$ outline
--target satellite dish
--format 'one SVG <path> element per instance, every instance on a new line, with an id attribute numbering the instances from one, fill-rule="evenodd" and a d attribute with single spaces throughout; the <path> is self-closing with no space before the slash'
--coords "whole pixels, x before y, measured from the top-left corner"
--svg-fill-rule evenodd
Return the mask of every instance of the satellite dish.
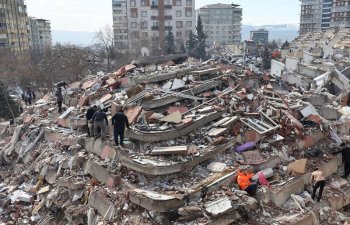
<path id="1" fill-rule="evenodd" d="M 142 47 L 141 50 L 142 57 L 149 57 L 150 56 L 150 52 L 148 48 L 144 47 Z"/>

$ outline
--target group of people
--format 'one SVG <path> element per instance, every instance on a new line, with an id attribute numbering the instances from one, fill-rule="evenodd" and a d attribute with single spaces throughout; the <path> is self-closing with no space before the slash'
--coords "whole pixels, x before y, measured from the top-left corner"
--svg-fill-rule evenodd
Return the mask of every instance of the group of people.
<path id="1" fill-rule="evenodd" d="M 252 180 L 254 174 L 252 169 L 241 169 L 238 173 L 237 180 L 238 186 L 239 184 L 240 189 L 245 191 L 249 194 L 253 196 L 257 193 L 258 183 Z M 310 182 L 313 188 L 312 195 L 312 199 L 320 202 L 326 183 L 326 177 L 323 171 L 319 168 L 315 168 L 313 172 L 311 173 Z M 341 178 L 347 179 L 350 174 L 350 147 L 344 143 L 342 143 L 339 148 L 335 149 L 337 150 L 332 153 L 335 155 L 341 153 L 342 155 L 342 160 L 344 164 L 344 174 Z"/>
<path id="2" fill-rule="evenodd" d="M 30 106 L 32 105 L 32 101 L 36 99 L 36 95 L 35 92 L 30 89 L 28 89 L 28 90 L 22 93 L 22 99 L 25 103 L 26 106 Z"/>
<path id="3" fill-rule="evenodd" d="M 98 131 L 100 131 L 101 135 L 101 139 L 105 139 L 106 133 L 106 126 L 108 126 L 108 121 L 107 116 L 103 109 L 104 108 L 98 108 L 95 104 L 95 106 L 89 108 L 86 113 L 86 117 L 88 124 L 88 133 L 90 137 L 94 136 L 96 139 L 98 136 Z M 112 124 L 114 127 L 114 137 L 115 145 L 118 146 L 119 144 L 124 147 L 124 138 L 125 128 L 129 128 L 129 124 L 127 116 L 124 114 L 123 110 L 121 110 L 115 114 L 112 118 Z"/>
<path id="4" fill-rule="evenodd" d="M 258 187 L 258 182 L 253 181 L 252 179 L 254 175 L 253 170 L 251 169 L 241 169 L 238 173 L 237 180 L 238 186 L 239 184 L 240 189 L 246 191 L 249 195 L 253 196 L 256 194 Z M 322 196 L 323 190 L 326 184 L 326 179 L 323 172 L 323 171 L 317 168 L 311 173 L 310 183 L 313 187 L 312 199 L 315 200 L 317 191 L 318 191 L 317 201 L 319 202 L 320 201 Z M 262 183 L 259 178 L 259 183 L 262 184 Z M 269 185 L 268 183 L 264 183 L 264 185 Z"/>

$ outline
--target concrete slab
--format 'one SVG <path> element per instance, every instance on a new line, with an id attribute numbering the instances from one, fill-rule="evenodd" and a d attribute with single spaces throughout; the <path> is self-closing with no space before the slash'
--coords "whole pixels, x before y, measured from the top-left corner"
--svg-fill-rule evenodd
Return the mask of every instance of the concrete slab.
<path id="1" fill-rule="evenodd" d="M 229 140 L 227 143 L 213 147 L 211 147 L 202 155 L 193 159 L 193 160 L 187 162 L 174 164 L 172 163 L 166 164 L 164 163 L 157 166 L 154 165 L 159 161 L 155 161 L 155 164 L 148 163 L 140 164 L 138 161 L 131 158 L 122 150 L 118 151 L 118 156 L 121 160 L 121 164 L 126 167 L 144 174 L 153 175 L 157 176 L 158 175 L 162 175 L 176 173 L 186 171 L 191 169 L 195 166 L 214 157 L 215 156 L 224 152 L 234 146 L 236 142 L 235 140 Z"/>
<path id="2" fill-rule="evenodd" d="M 86 164 L 84 169 L 85 173 L 90 175 L 98 181 L 102 183 L 107 185 L 109 187 L 113 187 L 120 184 L 120 176 L 113 174 L 106 169 L 108 168 L 105 168 L 97 162 L 96 162 L 89 160 Z"/>
<path id="3" fill-rule="evenodd" d="M 101 197 L 96 191 L 92 192 L 91 192 L 88 199 L 88 205 L 93 208 L 102 216 L 104 216 L 108 211 L 111 207 L 114 207 L 112 203 L 105 198 Z"/>
<path id="4" fill-rule="evenodd" d="M 278 188 L 278 190 L 274 189 L 270 190 L 270 198 L 274 204 L 278 207 L 280 207 L 287 202 L 291 195 L 292 194 L 298 194 L 304 191 L 304 180 L 301 178 L 300 178 L 287 184 L 282 187 Z"/>
<path id="5" fill-rule="evenodd" d="M 204 117 L 181 129 L 159 132 L 145 132 L 138 130 L 127 129 L 125 134 L 128 138 L 145 142 L 156 142 L 161 141 L 170 140 L 183 136 L 196 129 L 221 117 L 224 112 L 216 112 L 214 113 Z"/>

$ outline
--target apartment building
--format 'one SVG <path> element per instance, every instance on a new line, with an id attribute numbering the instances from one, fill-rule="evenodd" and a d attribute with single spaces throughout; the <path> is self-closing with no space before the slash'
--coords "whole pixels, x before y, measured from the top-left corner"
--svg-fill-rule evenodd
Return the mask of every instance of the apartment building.
<path id="1" fill-rule="evenodd" d="M 123 51 L 129 50 L 130 54 L 141 54 L 141 49 L 146 49 L 151 52 L 152 55 L 162 52 L 164 40 L 170 30 L 174 36 L 175 42 L 178 49 L 185 43 L 188 38 L 190 32 L 195 30 L 195 0 L 113 0 L 113 23 L 115 43 L 116 48 Z"/>
<path id="2" fill-rule="evenodd" d="M 350 28 L 350 0 L 335 0 L 333 1 L 332 18 L 331 23 L 331 27 L 348 28 Z"/>
<path id="3" fill-rule="evenodd" d="M 0 0 L 0 49 L 3 48 L 9 49 L 16 55 L 20 54 L 25 53 L 29 50 L 29 39 L 27 23 L 27 11 L 26 6 L 23 0 Z"/>
<path id="4" fill-rule="evenodd" d="M 51 31 L 50 21 L 43 19 L 39 19 L 31 17 L 28 20 L 29 33 L 30 41 L 29 39 L 30 47 L 32 53 L 37 54 L 44 54 L 47 49 L 51 48 L 52 44 L 52 40 Z"/>
<path id="5" fill-rule="evenodd" d="M 242 35 L 241 29 L 242 25 L 242 8 L 235 4 L 222 4 L 213 4 L 207 5 L 197 10 L 197 15 L 200 15 L 203 23 L 204 30 L 208 36 L 206 44 L 209 46 L 213 46 L 214 43 L 227 44 L 240 43 Z"/>
<path id="6" fill-rule="evenodd" d="M 300 28 L 300 34 L 303 34 L 307 32 L 318 32 L 325 29 L 329 28 L 344 27 L 350 27 L 350 0 L 301 0 L 301 5 Z"/>
<path id="7" fill-rule="evenodd" d="M 269 31 L 265 29 L 256 29 L 258 30 L 254 30 L 250 32 L 250 39 L 254 41 L 255 43 L 265 45 L 263 44 L 267 44 L 269 39 Z"/>

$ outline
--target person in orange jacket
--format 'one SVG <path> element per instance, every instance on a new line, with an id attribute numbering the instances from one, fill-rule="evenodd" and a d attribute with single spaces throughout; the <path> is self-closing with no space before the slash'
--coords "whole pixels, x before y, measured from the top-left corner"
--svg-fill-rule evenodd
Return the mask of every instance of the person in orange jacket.
<path id="1" fill-rule="evenodd" d="M 238 173 L 237 181 L 240 188 L 240 189 L 245 191 L 249 194 L 253 196 L 256 194 L 258 185 L 257 184 L 252 182 L 251 180 L 254 175 L 251 171 L 247 170 L 240 170 Z"/>

